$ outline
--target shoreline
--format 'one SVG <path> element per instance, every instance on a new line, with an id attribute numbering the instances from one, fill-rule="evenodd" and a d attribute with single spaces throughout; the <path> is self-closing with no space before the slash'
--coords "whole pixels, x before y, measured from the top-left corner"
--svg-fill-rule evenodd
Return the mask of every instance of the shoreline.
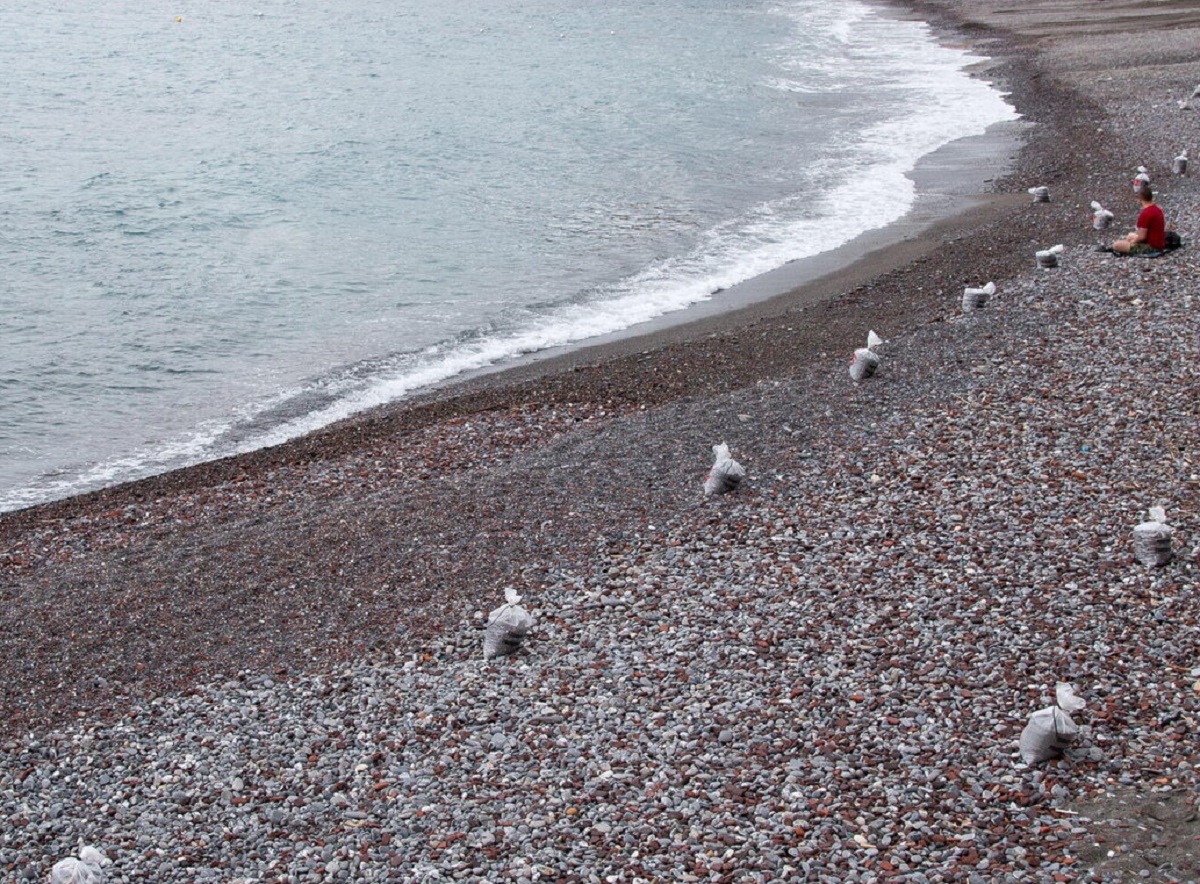
<path id="1" fill-rule="evenodd" d="M 883 227 L 865 231 L 843 245 L 810 257 L 796 260 L 718 292 L 720 296 L 613 333 L 513 359 L 455 377 L 380 409 L 403 407 L 405 402 L 455 393 L 487 376 L 500 384 L 524 371 L 531 374 L 552 373 L 563 366 L 602 361 L 662 343 L 684 341 L 742 322 L 816 304 L 913 260 L 947 231 L 1028 201 L 1027 194 L 997 192 L 992 185 L 1010 174 L 1028 125 L 1021 120 L 993 124 L 986 133 L 958 139 L 923 157 L 909 175 L 917 184 L 916 204 L 903 217 Z M 543 372 L 540 363 L 551 363 Z"/>
<path id="2" fill-rule="evenodd" d="M 956 225 L 960 217 L 974 217 L 994 203 L 1004 205 L 1024 201 L 1025 197 L 996 191 L 992 183 L 1009 173 L 1029 127 L 1022 119 L 993 124 L 985 133 L 957 139 L 920 158 L 907 176 L 915 182 L 915 204 L 897 221 L 862 233 L 834 249 L 791 262 L 718 292 L 713 298 L 612 333 L 521 356 L 459 374 L 416 390 L 393 402 L 369 408 L 278 444 L 174 468 L 166 471 L 0 512 L 0 517 L 157 479 L 163 476 L 256 454 L 260 450 L 285 448 L 311 435 L 329 432 L 386 411 L 409 408 L 434 399 L 455 398 L 484 384 L 505 386 L 524 376 L 552 373 L 590 362 L 599 362 L 673 341 L 678 342 L 757 318 L 825 300 L 911 260 L 923 250 L 925 241 Z M 970 65 L 967 75 L 989 80 L 985 73 L 996 65 L 993 60 L 985 58 Z M 876 4 L 891 17 L 907 17 L 892 4 Z"/>
<path id="3" fill-rule="evenodd" d="M 117 500 L 127 488 L 136 499 L 142 485 L 176 487 L 188 483 L 188 474 L 228 468 L 237 473 L 242 459 L 287 460 L 289 447 L 305 447 L 308 440 L 381 418 L 391 423 L 394 412 L 422 412 L 433 403 L 439 419 L 443 419 L 449 402 L 494 396 L 501 389 L 523 385 L 536 378 L 571 372 L 667 345 L 680 345 L 742 325 L 816 306 L 925 256 L 953 229 L 972 226 L 1028 201 L 1027 194 L 996 191 L 991 185 L 1010 174 L 1028 124 L 1020 120 L 995 124 L 984 134 L 958 139 L 923 157 L 910 175 L 917 183 L 916 203 L 904 217 L 883 227 L 868 231 L 831 250 L 786 264 L 722 291 L 720 297 L 616 332 L 545 351 L 541 351 L 461 374 L 416 391 L 394 402 L 376 406 L 287 441 L 247 452 L 223 457 L 1 513 L 0 520 L 97 498 Z"/>
<path id="4" fill-rule="evenodd" d="M 1200 660 L 1200 464 L 1192 441 L 1200 421 L 1200 343 L 1193 306 L 1200 219 L 1197 182 L 1169 177 L 1169 158 L 1195 130 L 1195 117 L 1169 107 L 1200 78 L 1200 1 L 1149 8 L 1068 0 L 1034 0 L 1018 8 L 984 0 L 896 2 L 956 39 L 984 41 L 1017 108 L 1033 125 L 1000 194 L 781 297 L 688 324 L 484 376 L 359 416 L 292 443 L 0 516 L 0 595 L 6 600 L 0 658 L 0 811 L 13 824 L 12 855 L 37 877 L 83 838 L 105 841 L 124 880 L 200 881 L 199 869 L 254 880 L 387 880 L 437 869 L 474 881 L 642 875 L 647 880 L 1085 880 L 1194 879 Z M 1128 169 L 1150 164 L 1166 211 L 1190 247 L 1160 260 L 1119 259 L 1097 253 L 1087 205 L 1095 198 L 1130 216 Z M 1060 760 L 1023 766 L 1015 747 L 1029 713 L 1053 701 L 1056 681 L 1072 681 L 1087 700 L 1079 742 Z M 480 664 L 480 627 L 510 585 L 539 618 L 527 647 L 512 658 Z M 1140 567 L 1127 536 L 1152 504 L 1166 505 L 1176 556 L 1166 568 Z M 716 442 L 727 441 L 750 475 L 737 494 L 708 499 L 699 491 Z M 888 340 L 879 377 L 853 385 L 845 364 L 870 327 Z M 999 290 L 987 310 L 962 314 L 961 289 L 993 279 Z M 142 784 L 104 766 L 143 753 L 158 765 Z M 1034 250 L 1065 243 L 1061 268 L 1036 270 Z M 218 846 L 198 836 L 225 826 L 239 834 Z M 1049 185 L 1054 201 L 1033 205 L 1025 187 Z M 176 761 L 185 750 L 213 769 L 202 775 Z M 1129 95 L 1121 71 L 1136 70 L 1146 94 Z"/>

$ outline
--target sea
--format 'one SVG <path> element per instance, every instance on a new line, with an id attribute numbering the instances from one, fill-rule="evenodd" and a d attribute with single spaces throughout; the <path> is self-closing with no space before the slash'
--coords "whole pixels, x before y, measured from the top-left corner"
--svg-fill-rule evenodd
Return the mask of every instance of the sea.
<path id="1" fill-rule="evenodd" d="M 466 374 L 679 316 L 751 278 L 902 219 L 917 199 L 911 173 L 921 156 L 1017 116 L 1002 94 L 967 70 L 982 60 L 964 48 L 940 44 L 928 26 L 852 0 L 605 0 L 481 0 L 468 4 L 431 0 L 105 0 L 48 0 L 0 7 L 0 194 L 0 513 L 276 443 Z"/>

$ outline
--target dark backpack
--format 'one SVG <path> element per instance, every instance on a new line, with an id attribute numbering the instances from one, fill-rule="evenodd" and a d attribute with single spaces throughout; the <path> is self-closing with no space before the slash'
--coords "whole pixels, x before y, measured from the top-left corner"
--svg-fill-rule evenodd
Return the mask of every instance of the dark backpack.
<path id="1" fill-rule="evenodd" d="M 1171 251 L 1181 248 L 1183 243 L 1179 234 L 1173 230 L 1168 230 L 1165 234 L 1165 241 L 1164 250 Z"/>

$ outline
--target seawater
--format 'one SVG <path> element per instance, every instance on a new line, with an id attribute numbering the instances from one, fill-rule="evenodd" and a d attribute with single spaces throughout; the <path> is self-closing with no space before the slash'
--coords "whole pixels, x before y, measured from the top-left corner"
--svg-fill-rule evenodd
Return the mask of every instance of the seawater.
<path id="1" fill-rule="evenodd" d="M 814 0 L 664 0 L 658 3 L 488 0 L 472 4 L 382 0 L 133 3 L 49 2 L 0 10 L 0 48 L 8 73 L 0 83 L 0 317 L 0 511 L 15 508 L 285 440 L 467 371 L 628 328 L 714 297 L 738 282 L 902 218 L 916 196 L 908 173 L 923 154 L 1016 115 L 1000 94 L 963 71 L 976 57 L 936 43 L 925 24 L 895 20 L 865 5 Z"/>

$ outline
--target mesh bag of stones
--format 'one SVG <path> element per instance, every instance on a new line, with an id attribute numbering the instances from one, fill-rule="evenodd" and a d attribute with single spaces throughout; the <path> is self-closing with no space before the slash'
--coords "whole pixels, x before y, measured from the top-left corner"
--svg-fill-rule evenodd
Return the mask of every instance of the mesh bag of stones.
<path id="1" fill-rule="evenodd" d="M 1172 527 L 1158 521 L 1149 521 L 1137 525 L 1134 530 L 1134 549 L 1137 560 L 1145 565 L 1159 567 L 1168 564 L 1172 557 Z"/>
<path id="2" fill-rule="evenodd" d="M 510 588 L 506 593 L 506 603 L 492 611 L 489 616 L 484 637 L 484 655 L 486 659 L 512 654 L 519 649 L 525 638 L 535 624 L 535 619 L 519 604 L 520 596 Z"/>
<path id="3" fill-rule="evenodd" d="M 1024 761 L 1029 765 L 1049 760 L 1058 756 L 1075 742 L 1079 734 L 1078 727 L 1066 711 L 1058 707 L 1048 707 L 1034 713 L 1020 736 L 1019 751 Z"/>
<path id="4" fill-rule="evenodd" d="M 724 494 L 736 489 L 745 477 L 745 469 L 731 456 L 731 452 L 727 444 L 721 443 L 713 446 L 715 461 L 706 478 L 704 489 L 705 495 Z"/>
<path id="5" fill-rule="evenodd" d="M 104 884 L 106 878 L 103 867 L 111 862 L 94 847 L 86 846 L 81 850 L 79 858 L 71 857 L 59 861 L 53 866 L 49 879 L 49 884 Z"/>

